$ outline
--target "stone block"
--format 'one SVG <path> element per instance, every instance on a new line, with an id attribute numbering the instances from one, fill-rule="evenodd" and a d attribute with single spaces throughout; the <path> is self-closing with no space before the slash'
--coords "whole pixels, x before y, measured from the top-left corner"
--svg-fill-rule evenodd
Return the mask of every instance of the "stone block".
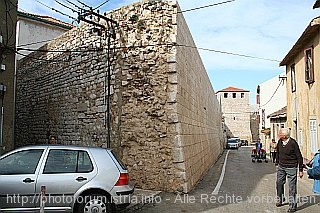
<path id="1" fill-rule="evenodd" d="M 78 103 L 77 106 L 77 111 L 80 112 L 84 112 L 88 110 L 88 106 L 87 103 Z"/>
<path id="2" fill-rule="evenodd" d="M 184 153 L 183 148 L 176 148 L 174 149 L 173 150 L 173 162 L 175 163 L 184 162 Z"/>

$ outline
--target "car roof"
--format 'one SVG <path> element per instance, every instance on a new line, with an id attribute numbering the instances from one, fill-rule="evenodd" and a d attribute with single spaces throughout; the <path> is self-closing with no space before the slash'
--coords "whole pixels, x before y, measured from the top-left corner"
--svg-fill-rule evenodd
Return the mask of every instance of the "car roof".
<path id="1" fill-rule="evenodd" d="M 108 148 L 107 149 L 100 147 L 80 146 L 82 145 L 72 145 L 54 144 L 41 144 L 37 145 L 28 145 L 16 148 L 17 149 L 10 150 L 13 151 L 28 149 L 46 149 L 50 147 L 51 148 L 61 148 L 74 149 L 78 149 L 93 150 L 111 150 L 109 151 L 113 150 Z"/>

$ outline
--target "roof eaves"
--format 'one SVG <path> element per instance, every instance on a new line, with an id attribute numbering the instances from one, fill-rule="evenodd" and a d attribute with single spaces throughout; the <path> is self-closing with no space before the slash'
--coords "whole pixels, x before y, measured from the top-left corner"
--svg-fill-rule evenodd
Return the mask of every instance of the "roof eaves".
<path id="1" fill-rule="evenodd" d="M 33 20 L 41 22 L 52 25 L 57 26 L 62 28 L 67 29 L 69 30 L 73 28 L 74 27 L 70 26 L 59 23 L 51 21 L 38 17 L 38 16 L 27 13 L 21 12 L 22 11 L 17 11 L 17 15 L 21 17 L 22 17 Z"/>
<path id="2" fill-rule="evenodd" d="M 250 92 L 250 91 L 234 87 L 230 87 L 223 89 L 216 92 L 216 93 L 225 92 Z"/>
<path id="3" fill-rule="evenodd" d="M 318 0 L 314 3 L 313 8 L 314 9 L 319 8 L 320 6 L 320 0 Z"/>
<path id="4" fill-rule="evenodd" d="M 300 50 L 304 48 L 305 43 L 309 41 L 310 37 L 311 37 L 315 34 L 314 33 L 318 32 L 318 30 L 320 23 L 320 17 L 318 17 L 313 19 L 304 31 L 300 37 L 291 49 L 287 54 L 284 59 L 280 62 L 279 66 L 283 66 L 289 64 L 293 57 L 299 53 Z"/>
<path id="5" fill-rule="evenodd" d="M 267 118 L 273 118 L 286 117 L 286 112 L 287 108 L 286 106 L 284 107 L 279 110 L 275 112 L 274 112 L 267 116 Z"/>

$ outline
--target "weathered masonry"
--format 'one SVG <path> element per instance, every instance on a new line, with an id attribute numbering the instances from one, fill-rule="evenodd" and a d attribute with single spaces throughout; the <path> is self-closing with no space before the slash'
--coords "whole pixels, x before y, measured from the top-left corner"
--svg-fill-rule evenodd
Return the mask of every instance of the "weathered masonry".
<path id="1" fill-rule="evenodd" d="M 113 47 L 111 69 L 111 147 L 117 151 L 130 171 L 131 178 L 139 188 L 185 192 L 190 191 L 206 172 L 223 150 L 223 143 L 220 108 L 207 74 L 196 48 L 189 48 L 195 46 L 187 25 L 176 1 L 144 1 L 124 7 L 107 14 L 120 24 Z M 108 70 L 106 36 L 92 33 L 92 26 L 84 25 L 75 28 L 42 47 L 45 52 L 37 52 L 20 61 L 17 77 L 16 140 L 17 145 L 28 144 L 46 143 L 49 134 L 57 134 L 59 142 L 65 144 L 78 144 L 92 146 L 99 146 L 105 144 L 107 131 L 106 120 L 107 68 Z M 51 52 L 54 50 L 71 50 L 68 52 Z"/>

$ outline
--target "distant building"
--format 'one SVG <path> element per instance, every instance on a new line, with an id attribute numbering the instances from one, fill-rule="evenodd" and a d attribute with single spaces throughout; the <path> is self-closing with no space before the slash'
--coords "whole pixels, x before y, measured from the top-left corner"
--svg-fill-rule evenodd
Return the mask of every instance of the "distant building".
<path id="1" fill-rule="evenodd" d="M 250 127 L 252 136 L 252 140 L 255 141 L 259 140 L 259 110 L 258 105 L 251 105 L 250 108 Z"/>
<path id="2" fill-rule="evenodd" d="M 283 108 L 275 112 L 274 112 L 267 116 L 267 118 L 270 122 L 270 137 L 271 139 L 275 139 L 277 142 L 278 135 L 277 135 L 280 129 L 286 127 L 286 123 L 287 119 L 286 113 L 287 107 L 283 107 Z"/>
<path id="3" fill-rule="evenodd" d="M 30 49 L 38 49 L 46 43 L 55 38 L 59 36 L 73 28 L 74 26 L 70 24 L 53 18 L 48 16 L 43 16 L 34 14 L 26 13 L 18 11 L 17 16 L 17 48 Z M 16 58 L 18 60 L 31 53 L 33 51 L 21 50 L 17 49 L 19 53 Z"/>
<path id="4" fill-rule="evenodd" d="M 285 73 L 281 73 L 279 76 L 276 76 L 258 85 L 257 93 L 257 102 L 259 109 L 259 137 L 264 147 L 268 150 L 272 138 L 271 135 L 271 127 L 270 120 L 267 116 L 281 109 L 286 106 L 286 80 Z M 277 140 L 277 135 L 273 135 L 275 140 Z"/>
<path id="5" fill-rule="evenodd" d="M 229 87 L 216 92 L 216 94 L 221 106 L 221 110 L 223 114 L 224 122 L 226 126 L 227 136 L 228 138 L 233 137 L 238 137 L 241 139 L 246 139 L 250 144 L 252 141 L 252 136 L 250 128 L 250 105 L 249 103 L 250 91 L 237 88 L 233 87 Z"/>

